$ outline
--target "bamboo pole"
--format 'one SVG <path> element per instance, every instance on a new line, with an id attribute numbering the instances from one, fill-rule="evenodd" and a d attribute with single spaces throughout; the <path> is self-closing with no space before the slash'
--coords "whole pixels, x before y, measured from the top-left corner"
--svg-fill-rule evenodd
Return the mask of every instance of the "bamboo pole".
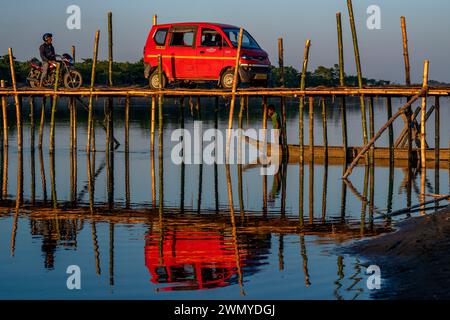
<path id="1" fill-rule="evenodd" d="M 267 120 L 267 108 L 268 106 L 267 97 L 263 96 L 262 100 L 263 110 L 263 117 L 262 126 L 264 134 L 263 139 L 263 147 L 265 152 L 266 150 L 266 140 Z M 265 215 L 267 211 L 267 175 L 263 175 L 263 211 Z M 265 154 L 262 155 L 265 156 Z"/>
<path id="2" fill-rule="evenodd" d="M 2 106 L 3 126 L 3 142 L 5 147 L 8 147 L 8 133 L 7 114 L 7 100 L 6 96 L 2 96 L 1 98 Z M 6 81 L 2 80 L 0 81 L 0 85 L 2 89 L 5 88 L 5 82 Z"/>
<path id="3" fill-rule="evenodd" d="M 151 112 L 150 137 L 150 150 L 153 151 L 154 149 L 154 144 L 155 126 L 155 116 L 156 104 L 156 100 L 154 96 L 152 96 L 151 99 Z"/>
<path id="4" fill-rule="evenodd" d="M 328 141 L 327 122 L 327 113 L 325 99 L 324 97 L 321 98 L 322 108 L 322 115 L 323 135 L 324 145 L 325 159 L 325 163 L 329 162 L 328 161 Z"/>
<path id="5" fill-rule="evenodd" d="M 305 97 L 301 95 L 300 99 L 299 112 L 299 137 L 300 155 L 300 159 L 299 157 L 300 162 L 304 162 L 304 118 L 303 118 L 305 103 Z M 304 53 L 304 57 L 303 61 L 301 78 L 300 83 L 300 90 L 305 90 L 307 69 L 309 58 L 309 50 L 311 45 L 311 41 L 307 40 L 305 44 Z"/>
<path id="6" fill-rule="evenodd" d="M 39 135 L 39 140 L 38 147 L 41 148 L 42 148 L 43 144 L 43 135 L 45 119 L 45 114 L 46 96 L 42 97 L 41 114 L 40 118 Z"/>
<path id="7" fill-rule="evenodd" d="M 242 142 L 242 133 L 243 132 L 239 131 L 238 154 L 238 191 L 239 205 L 241 216 L 242 217 L 244 217 L 244 208 L 243 191 L 242 170 L 242 150 L 241 146 Z M 242 130 L 243 120 L 243 114 L 245 106 L 245 100 L 242 96 L 240 102 L 240 107 L 238 123 L 238 128 Z"/>
<path id="8" fill-rule="evenodd" d="M 50 141 L 49 150 L 52 154 L 54 152 L 55 144 L 55 118 L 57 103 L 58 97 L 56 93 L 58 89 L 59 79 L 60 65 L 58 62 L 56 69 L 56 74 L 55 78 L 54 91 L 55 93 L 52 100 L 51 118 L 50 131 Z"/>
<path id="9" fill-rule="evenodd" d="M 126 208 L 129 208 L 131 203 L 130 198 L 130 177 L 129 156 L 129 113 L 130 103 L 130 99 L 127 95 L 125 103 L 125 154 L 124 152 L 125 158 L 125 192 Z"/>
<path id="10" fill-rule="evenodd" d="M 112 12 L 108 12 L 108 86 L 112 87 L 113 85 L 113 35 L 112 16 Z"/>
<path id="11" fill-rule="evenodd" d="M 241 51 L 242 46 L 243 32 L 243 28 L 240 28 L 240 33 L 239 33 L 237 53 L 236 55 L 234 72 L 232 92 L 232 96 L 230 105 L 228 125 L 227 145 L 226 149 L 227 159 L 229 155 L 229 148 L 231 141 L 231 132 L 233 120 L 233 116 L 235 104 L 236 95 L 237 87 L 239 79 L 239 71 Z"/>
<path id="12" fill-rule="evenodd" d="M 93 95 L 95 80 L 95 76 L 96 68 L 98 53 L 98 48 L 100 32 L 99 30 L 96 32 L 94 44 L 93 61 L 92 69 L 91 74 L 91 78 L 90 91 L 89 100 L 88 123 L 87 138 L 87 142 L 86 151 L 89 153 L 91 149 L 91 145 L 92 141 L 91 142 L 93 127 Z"/>
<path id="13" fill-rule="evenodd" d="M 435 163 L 437 167 L 437 171 L 438 171 L 440 154 L 440 101 L 439 97 L 435 97 L 435 148 Z"/>
<path id="14" fill-rule="evenodd" d="M 408 41 L 406 25 L 406 21 L 404 16 L 400 17 L 401 21 L 402 36 L 403 44 L 403 50 L 405 69 L 405 81 L 407 86 L 411 86 L 410 73 L 410 63 L 409 58 Z"/>
<path id="15" fill-rule="evenodd" d="M 364 147 L 350 165 L 343 177 L 345 179 L 350 175 L 353 169 L 356 165 L 360 159 L 369 149 L 373 144 L 381 135 L 388 127 L 390 125 L 409 107 L 424 94 L 428 91 L 428 87 L 424 87 L 402 107 L 398 110 L 396 114 L 378 131 L 368 144 L 364 146 Z"/>
<path id="16" fill-rule="evenodd" d="M 17 133 L 17 137 L 18 149 L 21 150 L 22 148 L 23 141 L 22 132 L 21 109 L 21 104 L 20 99 L 18 94 L 16 93 L 14 96 L 16 108 L 16 113 Z M 12 48 L 8 48 L 10 66 L 10 70 L 11 74 L 12 84 L 14 92 L 17 92 L 17 87 L 15 71 L 14 62 L 14 58 Z"/>
<path id="17" fill-rule="evenodd" d="M 390 162 L 392 163 L 394 160 L 394 133 L 392 124 L 390 125 L 389 126 L 389 154 Z M 388 121 L 392 116 L 392 101 L 391 97 L 387 97 L 387 113 Z M 371 133 L 371 138 L 373 138 L 372 134 L 372 130 Z"/>
<path id="18" fill-rule="evenodd" d="M 76 58 L 76 48 L 73 44 L 71 48 L 71 49 L 73 61 L 75 64 Z"/>
<path id="19" fill-rule="evenodd" d="M 355 25 L 355 21 L 353 13 L 353 9 L 352 0 L 347 0 L 348 10 L 350 19 L 350 23 L 352 34 L 354 50 L 355 60 L 357 72 L 358 86 L 361 90 L 363 87 L 363 83 L 361 67 L 359 48 L 357 34 Z M 367 126 L 364 96 L 361 95 L 360 98 L 361 113 L 362 117 L 362 121 L 363 141 L 366 145 L 368 140 L 367 135 Z"/>
<path id="20" fill-rule="evenodd" d="M 344 56 L 343 43 L 342 22 L 341 18 L 341 14 L 339 11 L 336 15 L 337 26 L 338 42 L 339 66 L 339 72 L 340 86 L 343 87 L 345 86 Z M 341 110 L 342 130 L 342 134 L 343 148 L 345 156 L 345 163 L 347 163 L 348 137 L 347 139 L 347 126 L 346 103 L 344 95 L 341 99 Z"/>
<path id="21" fill-rule="evenodd" d="M 421 140 L 421 166 L 424 171 L 426 168 L 426 106 L 427 98 L 426 94 L 422 97 L 421 112 L 421 136 L 420 134 Z M 428 86 L 429 61 L 425 60 L 424 64 L 423 81 L 423 88 L 427 88 Z"/>
<path id="22" fill-rule="evenodd" d="M 125 152 L 129 152 L 129 116 L 130 102 L 130 98 L 131 97 L 127 96 L 125 102 Z"/>
<path id="23" fill-rule="evenodd" d="M 280 99 L 282 118 L 282 126 L 281 130 L 282 138 L 282 143 L 283 157 L 284 157 L 288 156 L 287 152 L 288 152 L 286 132 L 286 113 L 285 98 L 282 96 Z M 284 61 L 284 54 L 283 39 L 279 37 L 278 42 L 279 67 L 280 69 L 280 83 L 281 87 L 285 88 L 285 84 Z"/>
<path id="24" fill-rule="evenodd" d="M 309 98 L 309 145 L 311 157 L 313 160 L 314 156 L 314 99 L 311 95 Z"/>
<path id="25" fill-rule="evenodd" d="M 371 96 L 368 98 L 369 104 L 368 102 L 369 112 L 369 131 L 370 139 L 372 139 L 374 135 L 374 103 L 373 96 Z M 370 150 L 370 161 L 373 166 L 374 163 L 375 155 L 374 146 L 372 146 Z M 388 119 L 390 118 L 389 116 Z"/>

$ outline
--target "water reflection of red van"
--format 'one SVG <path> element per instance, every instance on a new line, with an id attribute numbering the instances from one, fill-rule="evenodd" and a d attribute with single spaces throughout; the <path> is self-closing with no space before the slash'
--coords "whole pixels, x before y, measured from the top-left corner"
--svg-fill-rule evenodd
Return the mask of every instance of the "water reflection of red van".
<path id="1" fill-rule="evenodd" d="M 149 80 L 150 87 L 155 89 L 159 88 L 159 83 L 157 71 L 158 61 L 158 56 L 162 54 L 163 78 L 163 88 L 170 82 L 193 82 L 216 81 L 219 86 L 230 89 L 233 83 L 233 72 L 237 52 L 238 38 L 240 28 L 230 25 L 211 23 L 178 23 L 174 24 L 154 25 L 149 34 L 144 50 L 145 75 Z M 267 85 L 270 69 L 270 62 L 267 54 L 247 31 L 244 31 L 240 61 L 239 82 Z"/>
<path id="2" fill-rule="evenodd" d="M 232 277 L 237 273 L 237 257 L 242 268 L 244 261 L 245 251 L 239 251 L 239 258 L 235 252 L 233 243 L 218 232 L 210 231 L 183 231 L 178 230 L 165 233 L 161 240 L 160 234 L 155 234 L 148 236 L 146 244 L 145 253 L 146 265 L 152 276 L 151 281 L 156 284 L 171 284 L 171 286 L 160 289 L 162 291 L 187 290 L 196 290 L 223 287 L 229 285 Z"/>

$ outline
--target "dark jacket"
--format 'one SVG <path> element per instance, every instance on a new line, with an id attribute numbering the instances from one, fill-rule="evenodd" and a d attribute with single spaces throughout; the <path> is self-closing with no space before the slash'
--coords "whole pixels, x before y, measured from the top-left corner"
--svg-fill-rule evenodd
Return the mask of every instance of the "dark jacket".
<path id="1" fill-rule="evenodd" d="M 45 43 L 40 46 L 39 50 L 42 61 L 47 62 L 51 60 L 56 60 L 55 50 L 52 44 L 49 44 Z"/>

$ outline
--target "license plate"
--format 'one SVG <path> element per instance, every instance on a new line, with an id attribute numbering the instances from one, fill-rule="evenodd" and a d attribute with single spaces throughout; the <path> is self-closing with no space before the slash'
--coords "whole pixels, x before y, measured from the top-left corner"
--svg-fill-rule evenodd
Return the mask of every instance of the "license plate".
<path id="1" fill-rule="evenodd" d="M 256 74 L 254 78 L 256 80 L 266 80 L 267 78 L 267 74 Z"/>

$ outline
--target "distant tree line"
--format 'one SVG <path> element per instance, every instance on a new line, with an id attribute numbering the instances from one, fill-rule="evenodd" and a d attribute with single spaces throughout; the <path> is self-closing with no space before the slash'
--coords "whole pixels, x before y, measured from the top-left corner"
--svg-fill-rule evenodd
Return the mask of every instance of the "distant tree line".
<path id="1" fill-rule="evenodd" d="M 145 85 L 147 81 L 144 77 L 144 67 L 143 59 L 135 63 L 128 62 L 113 62 L 113 79 L 114 85 Z M 334 65 L 333 67 L 329 68 L 322 66 L 317 67 L 313 72 L 307 72 L 306 77 L 306 87 L 326 86 L 330 87 L 339 86 L 339 69 L 338 65 Z M 299 71 L 292 67 L 288 66 L 284 68 L 285 87 L 298 87 L 301 75 Z M 75 64 L 75 68 L 80 71 L 84 80 L 86 86 L 90 81 L 93 59 L 83 59 Z M 101 85 L 106 85 L 108 77 L 108 61 L 98 61 L 96 71 L 96 84 Z M 16 78 L 19 83 L 25 83 L 30 67 L 30 61 L 23 62 L 15 60 L 15 64 Z M 11 78 L 10 73 L 9 59 L 8 55 L 0 56 L 0 78 L 9 82 Z M 276 67 L 272 67 L 271 86 L 280 86 L 280 68 Z M 390 85 L 390 81 L 370 79 L 363 78 L 363 85 L 374 86 Z M 357 76 L 345 75 L 345 83 L 349 86 L 358 86 Z"/>

